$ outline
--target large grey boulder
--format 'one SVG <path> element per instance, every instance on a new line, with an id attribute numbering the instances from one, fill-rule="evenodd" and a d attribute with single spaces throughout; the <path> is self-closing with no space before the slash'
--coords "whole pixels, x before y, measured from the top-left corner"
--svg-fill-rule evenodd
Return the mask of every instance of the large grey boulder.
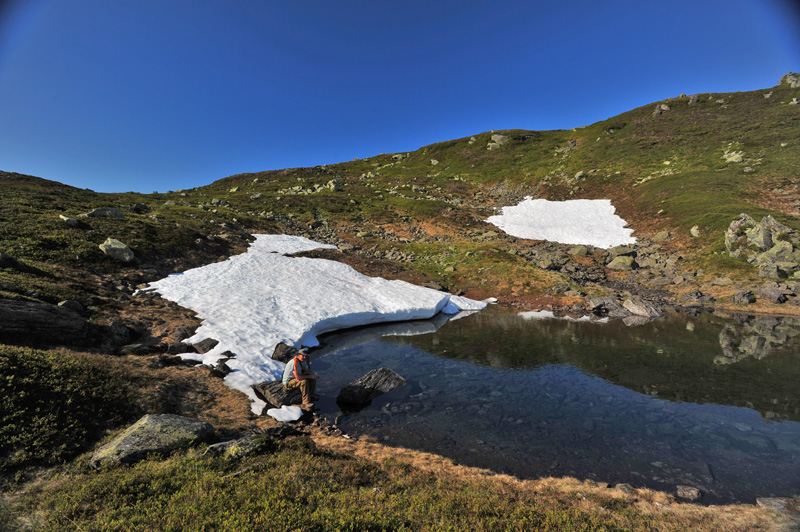
<path id="1" fill-rule="evenodd" d="M 208 423 L 198 420 L 170 414 L 149 414 L 144 416 L 109 443 L 101 447 L 95 452 L 90 460 L 89 465 L 94 468 L 121 463 L 132 463 L 143 459 L 152 454 L 167 455 L 177 450 L 210 440 L 214 434 L 214 428 Z"/>
<path id="2" fill-rule="evenodd" d="M 135 256 L 132 250 L 125 244 L 118 240 L 111 238 L 107 238 L 105 242 L 98 247 L 108 256 L 121 262 L 128 263 L 134 260 Z"/>
<path id="3" fill-rule="evenodd" d="M 406 384 L 405 379 L 392 370 L 384 367 L 371 371 L 361 378 L 349 384 L 341 390 L 337 398 L 337 402 L 349 404 L 366 404 L 376 397 Z"/>
<path id="4" fill-rule="evenodd" d="M 638 266 L 632 256 L 621 255 L 614 258 L 606 267 L 611 270 L 622 271 L 627 271 L 635 269 Z"/>
<path id="5" fill-rule="evenodd" d="M 90 343 L 92 329 L 81 315 L 67 306 L 61 306 L 45 303 L 0 299 L 0 343 L 15 343 L 19 342 L 40 345 L 86 345 Z"/>
<path id="6" fill-rule="evenodd" d="M 256 396 L 274 407 L 279 408 L 285 405 L 296 405 L 302 403 L 302 395 L 300 387 L 285 389 L 281 381 L 267 381 L 252 386 Z"/>

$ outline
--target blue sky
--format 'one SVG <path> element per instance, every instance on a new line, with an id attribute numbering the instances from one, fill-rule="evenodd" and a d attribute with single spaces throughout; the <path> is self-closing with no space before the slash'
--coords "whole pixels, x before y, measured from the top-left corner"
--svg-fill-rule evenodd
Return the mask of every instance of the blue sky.
<path id="1" fill-rule="evenodd" d="M 413 150 L 424 145 L 496 129 L 564 129 L 596 122 L 645 104 L 684 93 L 747 91 L 774 86 L 785 72 L 800 70 L 800 9 L 792 0 L 548 1 L 322 0 L 318 1 L 194 0 L 0 0 L 0 170 L 29 174 L 103 192 L 171 190 L 200 186 L 236 173 L 333 163 L 384 153 Z"/>

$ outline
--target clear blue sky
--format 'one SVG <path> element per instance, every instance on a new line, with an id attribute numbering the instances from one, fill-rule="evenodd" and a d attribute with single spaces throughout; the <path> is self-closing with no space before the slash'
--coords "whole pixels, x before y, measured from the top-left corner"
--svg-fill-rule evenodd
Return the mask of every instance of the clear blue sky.
<path id="1" fill-rule="evenodd" d="M 791 0 L 550 1 L 324 0 L 0 0 L 0 170 L 30 174 L 101 192 L 171 190 L 199 186 L 236 173 L 339 162 L 383 153 L 413 150 L 427 144 L 499 129 L 563 129 L 592 123 L 644 104 L 685 93 L 746 91 L 774 86 L 787 71 L 800 71 L 800 8 Z"/>

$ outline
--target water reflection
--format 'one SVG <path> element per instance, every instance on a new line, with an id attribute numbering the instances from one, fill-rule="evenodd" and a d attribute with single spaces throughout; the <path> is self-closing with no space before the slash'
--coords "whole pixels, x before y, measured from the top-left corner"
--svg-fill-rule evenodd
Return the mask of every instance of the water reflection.
<path id="1" fill-rule="evenodd" d="M 792 318 L 766 317 L 757 317 L 734 315 L 734 322 L 725 325 L 719 335 L 719 342 L 722 349 L 722 354 L 714 359 L 714 363 L 723 364 L 736 363 L 748 358 L 761 359 L 786 346 L 790 341 L 800 334 L 800 320 Z"/>
<path id="2" fill-rule="evenodd" d="M 381 365 L 392 368 L 410 383 L 374 401 L 372 406 L 344 421 L 346 431 L 371 434 L 390 443 L 436 452 L 466 463 L 522 476 L 567 475 L 673 490 L 677 484 L 693 485 L 705 491 L 705 502 L 753 501 L 756 496 L 800 494 L 800 423 L 769 421 L 798 418 L 800 359 L 791 347 L 798 328 L 796 323 L 706 315 L 690 317 L 675 314 L 632 329 L 615 320 L 604 324 L 551 319 L 531 320 L 493 308 L 455 322 L 427 324 L 436 334 L 375 338 L 391 329 L 391 325 L 330 338 L 325 356 L 315 362 L 315 369 L 324 375 L 319 387 L 324 397 L 334 397 L 340 387 Z M 736 364 L 718 364 L 727 347 L 734 353 L 754 352 L 760 356 L 740 356 Z M 332 400 L 322 403 L 323 412 L 336 413 L 338 409 Z M 760 347 L 755 352 L 740 349 L 752 344 Z"/>

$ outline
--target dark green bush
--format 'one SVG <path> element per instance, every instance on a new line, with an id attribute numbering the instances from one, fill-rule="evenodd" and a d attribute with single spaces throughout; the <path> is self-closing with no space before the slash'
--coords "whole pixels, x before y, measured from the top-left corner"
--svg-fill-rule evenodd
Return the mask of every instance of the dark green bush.
<path id="1" fill-rule="evenodd" d="M 125 381 L 102 366 L 97 357 L 64 351 L 44 351 L 0 345 L 0 458 L 0 471 L 8 471 L 32 464 L 56 464 L 75 456 L 106 427 L 130 417 Z"/>

